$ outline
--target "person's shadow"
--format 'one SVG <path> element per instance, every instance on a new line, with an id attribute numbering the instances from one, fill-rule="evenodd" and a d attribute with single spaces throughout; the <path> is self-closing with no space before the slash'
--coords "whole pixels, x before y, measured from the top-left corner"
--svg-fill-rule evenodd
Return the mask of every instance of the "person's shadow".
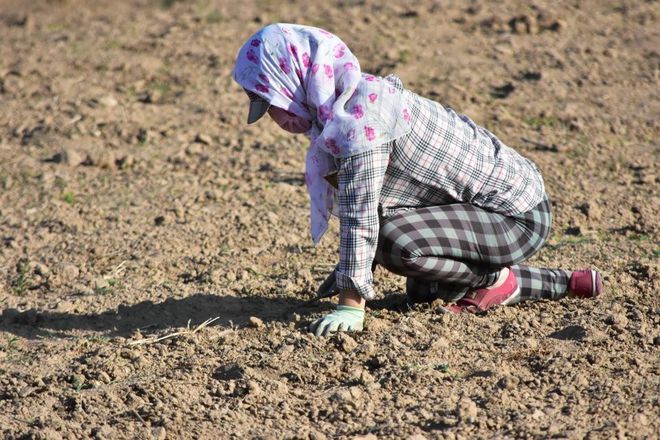
<path id="1" fill-rule="evenodd" d="M 182 299 L 168 299 L 157 304 L 149 300 L 127 306 L 121 305 L 117 308 L 94 314 L 82 314 L 32 309 L 20 312 L 14 309 L 5 309 L 0 320 L 0 331 L 12 333 L 25 338 L 58 337 L 71 337 L 73 332 L 88 331 L 107 337 L 129 336 L 137 330 L 147 333 L 168 328 L 194 327 L 210 318 L 218 318 L 212 325 L 233 326 L 241 326 L 246 324 L 251 316 L 255 316 L 265 322 L 276 320 L 288 320 L 295 312 L 302 316 L 330 308 L 329 302 L 305 305 L 305 301 L 293 298 L 281 298 L 226 296 L 198 293 Z"/>
<path id="2" fill-rule="evenodd" d="M 129 337 L 137 330 L 148 334 L 159 330 L 187 327 L 193 328 L 210 318 L 219 318 L 211 325 L 230 326 L 245 326 L 253 315 L 265 322 L 274 321 L 286 322 L 292 318 L 295 313 L 299 315 L 303 324 L 309 315 L 334 309 L 333 302 L 322 301 L 309 304 L 303 300 L 288 297 L 226 296 L 198 293 L 182 299 L 168 299 L 159 303 L 145 301 L 127 306 L 121 305 L 117 308 L 98 313 L 82 314 L 32 309 L 20 312 L 14 309 L 5 309 L 0 318 L 0 331 L 14 334 L 28 339 L 79 336 L 81 332 L 104 337 Z M 370 309 L 389 308 L 400 309 L 403 298 L 398 294 L 378 301 L 370 302 Z"/>

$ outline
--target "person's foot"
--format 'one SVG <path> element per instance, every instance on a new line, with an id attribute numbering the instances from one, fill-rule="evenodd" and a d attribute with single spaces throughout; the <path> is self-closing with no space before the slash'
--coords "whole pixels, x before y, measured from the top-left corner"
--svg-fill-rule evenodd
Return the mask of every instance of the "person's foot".
<path id="1" fill-rule="evenodd" d="M 424 281 L 408 277 L 406 280 L 406 292 L 409 304 L 431 303 L 437 299 L 441 299 L 445 301 L 451 301 L 457 298 L 464 296 L 467 288 L 460 286 L 455 286 L 447 284 L 442 284 L 437 281 Z"/>
<path id="2" fill-rule="evenodd" d="M 589 298 L 594 298 L 602 293 L 602 279 L 600 274 L 598 271 L 591 269 L 584 269 L 573 272 L 569 281 L 568 294 L 570 296 L 588 299 Z"/>
<path id="3" fill-rule="evenodd" d="M 412 304 L 427 303 L 433 301 L 439 297 L 438 288 L 438 283 L 434 282 L 425 282 L 409 277 L 406 280 L 406 293 L 408 298 L 408 302 Z"/>
<path id="4" fill-rule="evenodd" d="M 499 305 L 507 305 L 512 304 L 518 301 L 520 296 L 520 289 L 517 280 L 513 271 L 507 268 L 508 274 L 504 280 L 496 282 L 493 287 L 478 289 L 468 293 L 454 304 L 448 307 L 448 310 L 453 313 L 475 313 L 485 311 Z"/>

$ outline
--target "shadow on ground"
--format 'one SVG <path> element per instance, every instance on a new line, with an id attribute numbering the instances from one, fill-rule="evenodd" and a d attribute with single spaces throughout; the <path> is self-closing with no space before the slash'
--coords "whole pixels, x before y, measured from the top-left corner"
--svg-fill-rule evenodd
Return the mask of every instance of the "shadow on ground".
<path id="1" fill-rule="evenodd" d="M 189 324 L 194 327 L 210 318 L 220 318 L 212 325 L 227 326 L 244 326 L 252 315 L 266 322 L 273 321 L 287 321 L 294 312 L 304 317 L 312 313 L 330 309 L 332 305 L 328 302 L 308 304 L 302 300 L 290 298 L 219 296 L 199 293 L 182 299 L 168 299 L 159 303 L 145 301 L 131 305 L 121 305 L 117 308 L 100 313 L 80 314 L 66 312 L 44 311 L 32 309 L 22 312 L 15 309 L 5 309 L 0 320 L 0 332 L 8 332 L 25 338 L 62 337 L 80 336 L 80 332 L 93 332 L 106 337 L 129 336 L 139 328 L 145 334 L 161 329 L 185 327 Z"/>

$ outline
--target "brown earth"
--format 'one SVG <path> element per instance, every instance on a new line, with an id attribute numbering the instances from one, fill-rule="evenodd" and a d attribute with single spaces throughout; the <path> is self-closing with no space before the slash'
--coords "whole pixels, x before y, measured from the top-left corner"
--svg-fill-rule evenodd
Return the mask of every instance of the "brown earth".
<path id="1" fill-rule="evenodd" d="M 0 369 L 0 432 L 4 438 L 54 439 L 181 438 L 653 438 L 660 430 L 659 178 L 660 92 L 660 10 L 656 1 L 588 0 L 378 2 L 369 0 L 319 2 L 291 1 L 0 1 Z M 304 331 L 308 322 L 331 308 L 331 302 L 303 305 L 337 260 L 337 224 L 320 247 L 313 249 L 308 231 L 308 199 L 302 183 L 306 139 L 287 136 L 268 120 L 247 128 L 245 96 L 229 77 L 234 55 L 243 41 L 263 24 L 278 20 L 321 26 L 343 37 L 361 61 L 364 70 L 379 74 L 398 73 L 407 87 L 471 116 L 541 167 L 555 210 L 554 232 L 548 245 L 532 261 L 539 266 L 574 268 L 596 266 L 604 275 L 606 293 L 596 300 L 527 303 L 477 316 L 447 316 L 431 306 L 406 307 L 402 278 L 377 272 L 381 299 L 371 304 L 365 332 L 316 339 Z M 182 333 L 157 343 L 147 338 Z M 194 332 L 197 326 L 214 317 L 218 320 Z"/>

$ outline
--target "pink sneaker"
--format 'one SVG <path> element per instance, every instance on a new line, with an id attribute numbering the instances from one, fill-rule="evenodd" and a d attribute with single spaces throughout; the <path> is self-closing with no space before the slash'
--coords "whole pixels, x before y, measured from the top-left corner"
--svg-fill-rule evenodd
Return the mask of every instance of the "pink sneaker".
<path id="1" fill-rule="evenodd" d="M 600 273 L 598 271 L 591 269 L 583 269 L 572 273 L 569 283 L 568 294 L 570 296 L 582 298 L 594 298 L 602 293 L 602 281 Z"/>
<path id="2" fill-rule="evenodd" d="M 517 302 L 520 296 L 520 289 L 513 271 L 509 269 L 509 275 L 502 285 L 493 289 L 479 289 L 468 293 L 454 304 L 448 307 L 448 310 L 453 313 L 464 313 L 462 312 L 475 313 L 484 311 L 499 305 L 508 305 Z"/>

